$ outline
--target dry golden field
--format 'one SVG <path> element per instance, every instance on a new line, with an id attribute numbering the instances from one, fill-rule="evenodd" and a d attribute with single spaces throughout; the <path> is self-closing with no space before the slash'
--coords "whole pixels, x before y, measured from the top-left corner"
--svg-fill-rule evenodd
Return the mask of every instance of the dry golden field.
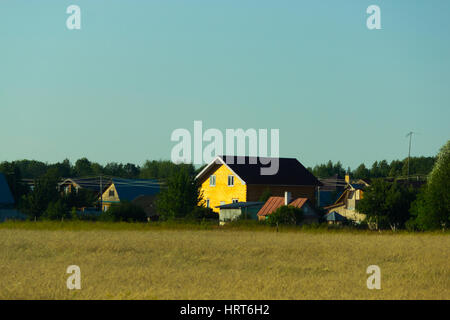
<path id="1" fill-rule="evenodd" d="M 448 234 L 403 234 L 356 232 L 292 232 L 288 231 L 276 232 L 272 229 L 254 231 L 218 229 L 208 230 L 169 230 L 165 229 L 113 230 L 102 229 L 82 230 L 45 230 L 1 227 L 0 232 L 0 299 L 450 299 L 450 270 L 449 266 L 450 238 Z M 81 290 L 68 290 L 66 286 L 66 267 L 74 264 L 81 268 Z M 369 290 L 366 286 L 366 267 L 376 264 L 381 268 L 381 290 Z"/>

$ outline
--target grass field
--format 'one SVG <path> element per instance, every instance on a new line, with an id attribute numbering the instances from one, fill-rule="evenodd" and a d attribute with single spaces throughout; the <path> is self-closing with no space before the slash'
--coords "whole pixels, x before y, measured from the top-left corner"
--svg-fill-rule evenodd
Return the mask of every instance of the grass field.
<path id="1" fill-rule="evenodd" d="M 149 227 L 145 224 L 43 223 L 6 223 L 0 225 L 0 299 L 450 299 L 450 236 L 442 233 L 424 234 L 329 231 L 310 231 L 276 230 L 269 228 L 258 228 L 254 231 L 243 228 L 214 228 L 186 226 L 178 228 L 170 228 L 162 226 Z M 66 267 L 74 264 L 81 268 L 81 290 L 68 290 L 66 286 Z M 366 268 L 370 265 L 378 265 L 381 269 L 381 290 L 368 290 Z"/>

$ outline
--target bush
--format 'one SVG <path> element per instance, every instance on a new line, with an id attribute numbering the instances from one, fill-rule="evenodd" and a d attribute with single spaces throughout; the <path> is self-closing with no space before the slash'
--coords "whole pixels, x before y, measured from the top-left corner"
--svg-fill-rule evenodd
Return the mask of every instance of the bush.
<path id="1" fill-rule="evenodd" d="M 268 224 L 273 226 L 278 225 L 300 225 L 303 220 L 303 211 L 298 208 L 290 206 L 282 206 L 279 208 L 269 216 L 267 220 L 266 220 Z"/>
<path id="2" fill-rule="evenodd" d="M 62 200 L 58 200 L 55 202 L 51 202 L 49 203 L 47 208 L 44 212 L 42 216 L 44 219 L 53 220 L 70 219 L 71 215 L 68 209 Z"/>
<path id="3" fill-rule="evenodd" d="M 103 212 L 100 216 L 101 220 L 106 221 L 111 221 L 116 222 L 121 221 L 130 222 L 147 221 L 147 217 L 145 212 L 142 208 L 131 203 L 126 201 L 124 201 L 117 204 L 113 204 L 107 211 Z"/>
<path id="4" fill-rule="evenodd" d="M 196 220 L 218 220 L 219 218 L 219 214 L 214 212 L 211 208 L 209 208 L 201 206 L 196 206 L 186 217 L 187 219 Z"/>

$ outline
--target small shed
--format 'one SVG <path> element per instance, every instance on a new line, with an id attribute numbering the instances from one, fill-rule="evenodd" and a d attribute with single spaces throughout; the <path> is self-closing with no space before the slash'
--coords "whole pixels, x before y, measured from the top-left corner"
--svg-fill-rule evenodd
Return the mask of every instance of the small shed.
<path id="1" fill-rule="evenodd" d="M 215 207 L 220 210 L 219 213 L 219 220 L 221 226 L 227 222 L 236 220 L 239 218 L 246 219 L 257 220 L 257 214 L 263 205 L 263 202 L 237 202 L 229 204 L 222 205 Z"/>
<path id="2" fill-rule="evenodd" d="M 329 224 L 340 224 L 348 219 L 346 219 L 346 218 L 335 211 L 332 211 L 324 216 L 324 217 Z"/>

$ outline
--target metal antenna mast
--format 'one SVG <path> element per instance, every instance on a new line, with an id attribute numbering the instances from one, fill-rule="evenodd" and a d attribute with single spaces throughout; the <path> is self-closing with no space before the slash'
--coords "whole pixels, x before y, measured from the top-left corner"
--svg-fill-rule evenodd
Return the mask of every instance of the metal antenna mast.
<path id="1" fill-rule="evenodd" d="M 408 137 L 409 135 L 409 146 L 408 159 L 407 174 L 407 178 L 409 181 L 410 169 L 410 155 L 411 149 L 412 135 L 415 133 L 411 131 L 412 132 L 410 132 L 405 136 Z"/>

